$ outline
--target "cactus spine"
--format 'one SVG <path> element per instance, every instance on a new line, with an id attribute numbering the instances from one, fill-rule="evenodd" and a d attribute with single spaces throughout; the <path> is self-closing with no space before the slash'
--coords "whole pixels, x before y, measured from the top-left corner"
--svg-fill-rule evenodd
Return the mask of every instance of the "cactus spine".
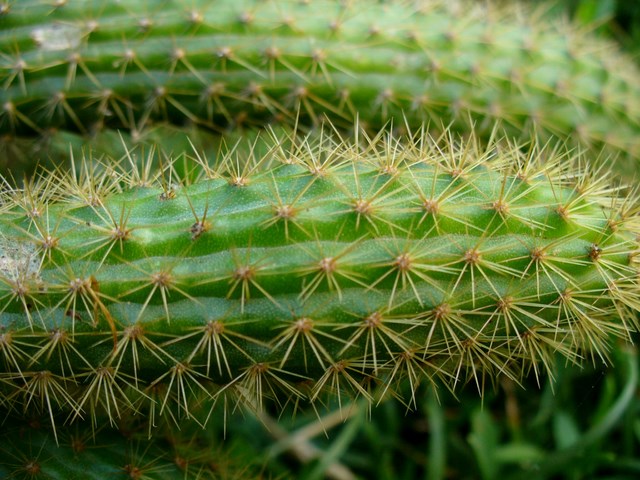
<path id="1" fill-rule="evenodd" d="M 490 133 L 497 120 L 511 133 L 526 138 L 535 132 L 545 138 L 553 134 L 635 159 L 640 158 L 640 114 L 638 72 L 629 60 L 616 55 L 611 46 L 565 26 L 553 25 L 533 13 L 435 0 L 421 2 L 317 1 L 279 0 L 274 2 L 225 0 L 188 2 L 145 0 L 115 2 L 25 0 L 8 4 L 0 16 L 0 49 L 4 52 L 0 67 L 0 129 L 10 135 L 58 127 L 86 131 L 104 126 L 137 130 L 158 119 L 195 123 L 217 130 L 232 125 L 301 120 L 318 124 L 326 115 L 336 124 L 350 126 L 357 115 L 374 130 L 393 118 L 397 126 L 405 121 L 414 129 L 423 122 L 451 125 L 465 132 L 473 122 L 479 132 Z"/>
<path id="2" fill-rule="evenodd" d="M 601 179 L 580 170 L 577 163 L 557 152 L 498 147 L 486 150 L 471 141 L 458 145 L 450 138 L 431 141 L 422 133 L 407 145 L 383 133 L 365 142 L 336 141 L 330 137 L 298 142 L 291 138 L 270 144 L 269 153 L 261 158 L 229 156 L 214 165 L 196 157 L 199 179 L 182 184 L 167 171 L 151 179 L 107 161 L 105 172 L 76 177 L 63 174 L 3 192 L 0 226 L 0 388 L 2 401 L 9 409 L 41 408 L 51 417 L 61 408 L 73 419 L 108 411 L 114 418 L 129 410 L 154 415 L 190 416 L 190 406 L 227 397 L 258 409 L 265 398 L 303 403 L 350 395 L 372 398 L 408 378 L 413 384 L 440 377 L 452 387 L 471 378 L 481 389 L 485 378 L 501 373 L 518 379 L 525 371 L 549 368 L 556 352 L 573 361 L 585 353 L 606 358 L 609 336 L 625 336 L 636 321 L 638 293 L 636 196 L 623 197 L 604 174 Z"/>

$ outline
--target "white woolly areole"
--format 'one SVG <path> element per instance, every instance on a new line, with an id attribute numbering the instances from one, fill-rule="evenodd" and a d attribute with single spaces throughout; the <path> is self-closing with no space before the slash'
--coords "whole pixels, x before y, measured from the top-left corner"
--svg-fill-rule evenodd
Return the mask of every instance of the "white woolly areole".
<path id="1" fill-rule="evenodd" d="M 13 281 L 29 279 L 38 279 L 41 262 L 36 246 L 28 242 L 17 243 L 9 240 L 4 236 L 0 236 L 0 275 L 1 275 Z"/>
<path id="2" fill-rule="evenodd" d="M 35 28 L 31 33 L 31 37 L 41 50 L 48 51 L 56 51 L 74 49 L 79 47 L 83 34 L 82 29 L 76 26 L 58 23 L 58 24 L 49 25 L 42 27 Z"/>

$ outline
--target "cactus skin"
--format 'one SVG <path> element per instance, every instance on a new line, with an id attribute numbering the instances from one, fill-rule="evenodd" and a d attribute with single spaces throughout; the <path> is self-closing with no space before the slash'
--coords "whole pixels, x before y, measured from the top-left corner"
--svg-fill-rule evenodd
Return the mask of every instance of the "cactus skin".
<path id="1" fill-rule="evenodd" d="M 264 124 L 267 120 L 320 122 L 326 115 L 335 123 L 350 126 L 357 115 L 374 129 L 394 118 L 396 126 L 406 121 L 412 129 L 427 121 L 467 131 L 471 121 L 487 135 L 497 120 L 511 133 L 526 139 L 534 132 L 546 139 L 552 134 L 627 157 L 628 172 L 636 166 L 630 159 L 640 158 L 640 76 L 632 61 L 618 54 L 612 46 L 565 25 L 554 25 L 534 12 L 434 0 L 413 3 L 396 0 L 382 4 L 365 1 L 298 1 L 218 0 L 214 2 L 141 0 L 125 2 L 92 1 L 54 2 L 39 0 L 12 2 L 0 17 L 0 48 L 4 53 L 0 66 L 0 129 L 12 133 L 38 132 L 48 127 L 93 130 L 106 126 L 136 130 L 155 119 L 195 123 L 217 130 L 242 123 Z"/>
<path id="2" fill-rule="evenodd" d="M 106 158 L 117 159 L 123 163 L 143 165 L 151 172 L 161 168 L 162 163 L 171 164 L 181 177 L 186 174 L 182 168 L 180 157 L 197 151 L 211 157 L 216 157 L 227 146 L 231 147 L 237 144 L 244 145 L 245 139 L 254 140 L 260 133 L 260 129 L 236 130 L 219 135 L 194 127 L 181 127 L 165 123 L 160 123 L 148 126 L 141 131 L 131 132 L 124 130 L 105 129 L 90 135 L 84 135 L 67 130 L 51 129 L 36 137 L 26 136 L 7 136 L 4 141 L 0 140 L 0 174 L 15 186 L 21 183 L 24 177 L 29 178 L 39 169 L 53 170 L 57 168 L 81 168 L 81 164 L 89 158 L 95 159 Z"/>
<path id="3" fill-rule="evenodd" d="M 227 157 L 213 166 L 198 158 L 199 179 L 181 186 L 168 176 L 151 179 L 113 164 L 89 175 L 51 177 L 2 194 L 0 226 L 0 404 L 10 410 L 41 410 L 52 418 L 60 408 L 73 419 L 106 411 L 115 418 L 128 410 L 153 416 L 189 417 L 191 405 L 227 399 L 259 409 L 264 398 L 301 404 L 349 395 L 372 397 L 392 391 L 397 383 L 409 379 L 412 385 L 439 377 L 452 387 L 473 379 L 481 390 L 484 380 L 502 374 L 517 379 L 527 371 L 551 370 L 555 353 L 577 362 L 586 354 L 605 359 L 610 336 L 626 337 L 635 326 L 638 296 L 636 197 L 610 185 L 607 175 L 583 172 L 565 155 L 535 150 L 525 157 L 519 147 L 484 150 L 475 143 L 436 142 L 418 134 L 419 141 L 401 143 L 383 133 L 367 142 L 275 141 L 264 158 Z"/>
<path id="4" fill-rule="evenodd" d="M 97 429 L 87 422 L 70 426 L 58 427 L 57 435 L 38 420 L 28 421 L 17 419 L 5 420 L 0 437 L 0 478 L 43 480 L 100 480 L 114 478 L 166 480 L 242 479 L 259 478 L 259 474 L 252 469 L 251 460 L 242 457 L 230 446 L 221 447 L 217 442 L 207 441 L 206 435 L 185 434 L 181 432 L 161 432 L 150 438 L 146 435 L 148 429 L 144 421 L 127 419 L 115 428 L 104 426 Z M 104 425 L 108 425 L 108 419 L 104 419 Z"/>

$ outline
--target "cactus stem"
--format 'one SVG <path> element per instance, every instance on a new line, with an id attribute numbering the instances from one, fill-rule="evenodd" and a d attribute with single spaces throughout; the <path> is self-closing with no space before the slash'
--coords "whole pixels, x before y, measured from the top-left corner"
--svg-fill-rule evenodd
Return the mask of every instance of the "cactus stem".
<path id="1" fill-rule="evenodd" d="M 471 381 L 482 394 L 490 377 L 506 376 L 518 382 L 526 372 L 552 371 L 556 353 L 573 362 L 607 360 L 611 338 L 629 338 L 639 311 L 637 190 L 624 188 L 598 170 L 590 172 L 580 158 L 497 142 L 488 150 L 473 138 L 393 136 L 386 130 L 370 137 L 361 133 L 350 141 L 325 132 L 301 138 L 294 134 L 249 145 L 247 157 L 237 145 L 213 164 L 197 151 L 185 177 L 179 176 L 170 155 L 163 151 L 161 171 L 153 174 L 145 161 L 132 173 L 133 152 L 95 166 L 87 161 L 72 172 L 38 177 L 20 189 L 3 184 L 0 204 L 0 405 L 52 415 L 63 409 L 69 421 L 106 414 L 112 423 L 130 413 L 176 421 L 195 417 L 195 405 L 231 401 L 237 406 L 260 409 L 268 399 L 280 407 L 362 396 L 373 403 L 381 393 L 395 395 L 400 381 L 408 378 L 413 389 L 404 402 L 414 404 L 418 382 L 445 382 L 449 389 Z"/>

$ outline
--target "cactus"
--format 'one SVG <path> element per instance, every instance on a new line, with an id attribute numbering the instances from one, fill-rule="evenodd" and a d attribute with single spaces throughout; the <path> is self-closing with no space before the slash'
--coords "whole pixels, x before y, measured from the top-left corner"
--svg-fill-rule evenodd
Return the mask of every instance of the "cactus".
<path id="1" fill-rule="evenodd" d="M 102 480 L 107 478 L 154 479 L 179 479 L 190 480 L 259 478 L 252 465 L 254 462 L 229 445 L 222 448 L 218 442 L 211 441 L 201 431 L 199 435 L 170 432 L 147 437 L 145 421 L 128 419 L 116 428 L 108 428 L 108 420 L 102 427 L 95 429 L 88 423 L 59 428 L 57 436 L 38 420 L 27 421 L 16 419 L 4 422 L 0 438 L 0 478 L 64 480 Z"/>
<path id="2" fill-rule="evenodd" d="M 261 125 L 268 121 L 319 123 L 326 115 L 336 124 L 349 127 L 357 116 L 374 130 L 390 120 L 416 128 L 423 122 L 454 127 L 464 132 L 474 122 L 477 132 L 490 133 L 498 120 L 512 134 L 525 139 L 534 133 L 546 139 L 555 134 L 627 158 L 627 172 L 640 156 L 640 90 L 637 67 L 608 44 L 573 27 L 546 19 L 534 11 L 440 0 L 375 2 L 366 1 L 230 0 L 180 2 L 152 0 L 122 2 L 25 0 L 3 4 L 0 20 L 0 106 L 0 129 L 13 134 L 40 132 L 48 127 L 69 128 L 84 132 L 107 127 L 137 129 L 157 119 L 194 123 L 216 130 L 239 124 Z"/>
<path id="3" fill-rule="evenodd" d="M 419 383 L 441 379 L 451 387 L 471 380 L 482 390 L 485 380 L 502 374 L 517 380 L 525 373 L 551 371 L 556 354 L 578 363 L 586 354 L 605 361 L 610 337 L 627 337 L 636 324 L 638 293 L 636 194 L 614 185 L 604 171 L 584 171 L 578 158 L 532 146 L 526 155 L 520 145 L 481 147 L 475 140 L 431 139 L 422 132 L 401 142 L 384 131 L 374 138 L 337 141 L 333 136 L 319 135 L 316 140 L 275 139 L 262 157 L 228 155 L 214 164 L 195 155 L 199 177 L 181 183 L 169 165 L 153 177 L 111 163 L 76 176 L 59 172 L 3 192 L 0 201 L 0 406 L 10 411 L 40 411 L 54 422 L 61 409 L 71 420 L 108 414 L 113 421 L 128 412 L 177 419 L 190 416 L 194 405 L 223 403 L 261 409 L 265 398 L 280 406 L 338 401 L 348 394 L 373 400 L 395 391 L 399 382 Z"/>
<path id="4" fill-rule="evenodd" d="M 0 175 L 4 176 L 14 186 L 20 184 L 24 177 L 30 178 L 38 169 L 80 168 L 80 164 L 90 159 L 108 158 L 125 163 L 138 163 L 137 169 L 144 163 L 145 167 L 153 170 L 160 167 L 163 162 L 171 162 L 181 176 L 186 174 L 182 168 L 180 157 L 196 150 L 211 156 L 218 155 L 225 145 L 231 147 L 237 144 L 244 145 L 247 140 L 255 139 L 259 130 L 228 131 L 219 136 L 195 127 L 181 127 L 164 123 L 146 126 L 142 131 L 132 132 L 121 130 L 104 129 L 88 136 L 67 130 L 51 129 L 36 137 L 26 136 L 7 136 L 4 142 L 0 141 Z"/>

